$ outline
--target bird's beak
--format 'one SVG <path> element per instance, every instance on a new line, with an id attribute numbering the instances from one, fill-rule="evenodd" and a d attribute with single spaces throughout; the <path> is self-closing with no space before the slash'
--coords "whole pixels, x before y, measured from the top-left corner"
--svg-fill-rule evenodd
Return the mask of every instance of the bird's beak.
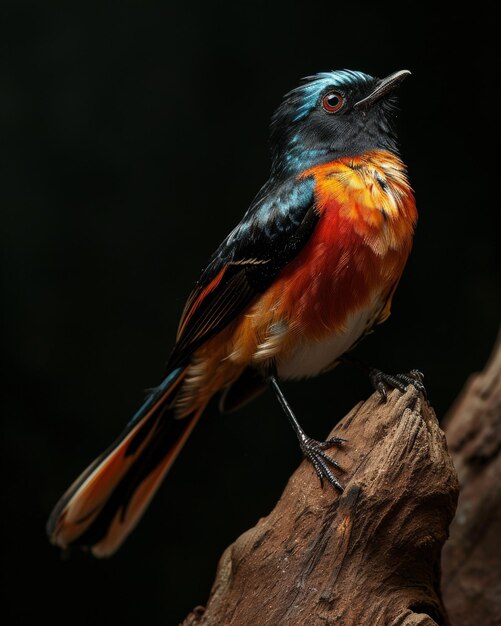
<path id="1" fill-rule="evenodd" d="M 357 102 L 354 106 L 355 109 L 365 110 L 375 102 L 379 100 L 387 94 L 395 89 L 405 78 L 412 73 L 408 70 L 402 70 L 393 73 L 385 78 L 378 81 L 377 85 L 369 95 Z"/>

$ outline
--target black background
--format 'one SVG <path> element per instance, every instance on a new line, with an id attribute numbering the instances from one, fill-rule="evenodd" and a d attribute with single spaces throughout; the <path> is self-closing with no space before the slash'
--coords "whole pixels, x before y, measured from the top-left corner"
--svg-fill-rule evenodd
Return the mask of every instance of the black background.
<path id="1" fill-rule="evenodd" d="M 101 562 L 83 556 L 64 561 L 45 539 L 44 524 L 52 505 L 80 470 L 111 441 L 143 398 L 143 389 L 156 384 L 171 346 L 183 302 L 210 253 L 239 218 L 268 174 L 267 125 L 282 95 L 307 74 L 346 67 L 381 76 L 406 67 L 414 73 L 401 88 L 401 142 L 420 212 L 415 248 L 394 301 L 392 318 L 359 348 L 359 356 L 389 371 L 423 369 L 432 403 L 442 417 L 470 372 L 483 366 L 496 335 L 499 318 L 499 224 L 494 195 L 499 179 L 494 140 L 499 118 L 493 39 L 488 27 L 495 19 L 478 4 L 472 14 L 407 4 L 397 11 L 375 4 L 266 2 L 236 3 L 103 2 L 16 2 L 2 2 L 0 110 L 3 124 L 1 156 L 4 355 L 6 364 L 3 421 L 3 614 L 9 624 L 33 624 L 49 617 L 52 624 L 177 624 L 193 606 L 206 601 L 220 552 L 241 533 L 269 511 L 300 459 L 296 440 L 272 398 L 266 395 L 238 414 L 201 422 L 138 529 L 115 557 Z M 307 432 L 324 437 L 334 421 L 371 392 L 365 376 L 345 367 L 318 379 L 286 387 Z"/>

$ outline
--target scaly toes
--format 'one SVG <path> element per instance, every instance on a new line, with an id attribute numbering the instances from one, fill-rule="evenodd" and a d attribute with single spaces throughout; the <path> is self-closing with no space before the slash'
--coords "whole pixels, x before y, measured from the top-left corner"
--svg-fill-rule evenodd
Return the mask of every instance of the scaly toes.
<path id="1" fill-rule="evenodd" d="M 320 448 L 324 450 L 334 446 L 345 444 L 347 440 L 343 438 L 338 437 L 334 437 L 322 442 L 317 442 Z"/>
<path id="2" fill-rule="evenodd" d="M 346 441 L 340 438 L 333 438 L 324 442 L 320 442 L 310 438 L 308 438 L 303 441 L 301 446 L 304 456 L 310 461 L 313 466 L 322 486 L 324 479 L 334 488 L 341 492 L 344 490 L 342 485 L 332 472 L 331 467 L 335 468 L 341 471 L 343 470 L 337 461 L 323 451 L 329 447 L 343 443 Z"/>
<path id="3" fill-rule="evenodd" d="M 369 374 L 371 382 L 375 390 L 379 392 L 385 402 L 387 398 L 387 393 L 389 389 L 397 389 L 403 394 L 411 384 L 416 390 L 426 396 L 426 389 L 423 382 L 424 376 L 419 370 L 414 369 L 407 374 L 395 374 L 397 375 L 388 374 L 376 369 L 372 369 Z"/>
<path id="4" fill-rule="evenodd" d="M 425 376 L 417 369 L 413 369 L 407 374 L 398 374 L 397 378 L 406 384 L 406 388 L 411 385 L 419 392 L 423 394 L 426 398 L 427 393 L 426 388 L 423 381 Z"/>

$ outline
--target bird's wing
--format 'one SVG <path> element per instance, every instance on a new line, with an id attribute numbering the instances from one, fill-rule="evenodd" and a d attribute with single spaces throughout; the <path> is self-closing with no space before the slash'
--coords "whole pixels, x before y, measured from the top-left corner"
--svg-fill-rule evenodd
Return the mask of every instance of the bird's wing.
<path id="1" fill-rule="evenodd" d="M 280 271 L 297 255 L 311 235 L 319 218 L 314 201 L 314 182 L 312 178 L 291 179 L 278 185 L 266 184 L 241 221 L 217 249 L 188 299 L 180 321 L 176 344 L 168 364 L 169 368 L 182 364 L 200 345 L 220 331 L 251 303 L 256 296 L 266 290 Z"/>

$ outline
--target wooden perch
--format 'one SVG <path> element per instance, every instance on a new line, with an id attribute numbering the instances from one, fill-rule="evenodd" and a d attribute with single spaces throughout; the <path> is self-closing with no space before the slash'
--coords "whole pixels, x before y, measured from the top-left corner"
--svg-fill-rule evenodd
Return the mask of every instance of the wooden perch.
<path id="1" fill-rule="evenodd" d="M 451 536 L 444 549 L 443 562 L 443 585 L 444 599 L 454 626 L 499 626 L 501 622 L 501 333 L 496 346 L 484 372 L 472 376 L 445 420 L 445 428 L 450 449 L 459 475 L 461 490 L 457 515 L 451 527 Z"/>
<path id="2" fill-rule="evenodd" d="M 291 478 L 275 509 L 227 549 L 221 558 L 207 609 L 198 608 L 183 621 L 183 626 L 418 626 L 449 625 L 440 594 L 440 556 L 456 506 L 458 487 L 457 476 L 433 411 L 415 389 L 410 387 L 404 395 L 394 390 L 385 404 L 377 393 L 358 405 L 339 423 L 330 435 L 348 439 L 343 449 L 335 450 L 336 458 L 347 471 L 341 475 L 346 489 L 341 496 L 328 485 L 322 489 L 310 464 L 304 461 Z"/>

